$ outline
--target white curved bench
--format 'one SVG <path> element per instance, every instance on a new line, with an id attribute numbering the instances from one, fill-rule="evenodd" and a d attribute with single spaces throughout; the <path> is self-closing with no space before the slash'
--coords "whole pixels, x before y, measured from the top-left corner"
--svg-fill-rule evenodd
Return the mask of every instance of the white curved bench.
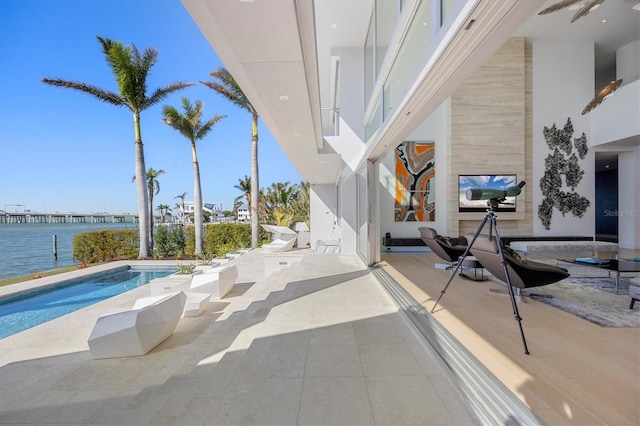
<path id="1" fill-rule="evenodd" d="M 177 293 L 160 296 L 145 306 L 126 311 L 103 315 L 98 318 L 88 340 L 91 355 L 95 359 L 144 355 L 171 335 L 174 331 L 182 315 L 187 297 L 183 291 Z"/>

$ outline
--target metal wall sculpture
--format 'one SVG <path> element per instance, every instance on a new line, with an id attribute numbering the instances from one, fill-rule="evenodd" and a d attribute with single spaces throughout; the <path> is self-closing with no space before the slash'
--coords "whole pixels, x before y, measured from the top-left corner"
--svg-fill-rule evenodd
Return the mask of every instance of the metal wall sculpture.
<path id="1" fill-rule="evenodd" d="M 435 221 L 435 144 L 431 142 L 406 141 L 397 146 L 395 156 L 396 172 L 395 222 L 416 221 Z"/>
<path id="2" fill-rule="evenodd" d="M 545 126 L 543 131 L 546 142 L 553 153 L 548 155 L 545 160 L 545 172 L 540 181 L 540 187 L 544 198 L 538 208 L 538 216 L 547 230 L 551 228 L 551 220 L 554 206 L 564 215 L 569 212 L 578 217 L 582 217 L 590 204 L 589 200 L 574 191 L 583 177 L 584 173 L 579 164 L 579 158 L 584 159 L 588 151 L 587 137 L 584 132 L 580 138 L 573 138 L 574 129 L 569 117 L 563 129 L 557 129 L 555 124 L 550 128 Z M 574 148 L 578 155 L 573 152 Z M 562 189 L 567 187 L 568 191 Z M 563 176 L 565 181 L 563 186 Z"/>

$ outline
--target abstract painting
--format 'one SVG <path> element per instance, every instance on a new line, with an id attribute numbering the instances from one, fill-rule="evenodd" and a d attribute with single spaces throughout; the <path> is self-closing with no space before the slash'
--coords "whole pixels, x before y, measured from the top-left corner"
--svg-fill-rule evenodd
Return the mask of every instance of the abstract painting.
<path id="1" fill-rule="evenodd" d="M 395 222 L 420 221 L 435 221 L 435 142 L 404 141 L 396 149 L 395 155 L 396 175 Z"/>

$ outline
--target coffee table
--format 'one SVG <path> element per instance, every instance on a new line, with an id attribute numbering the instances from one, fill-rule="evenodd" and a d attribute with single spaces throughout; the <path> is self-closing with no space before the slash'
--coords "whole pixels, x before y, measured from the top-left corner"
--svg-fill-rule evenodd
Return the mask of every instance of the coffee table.
<path id="1" fill-rule="evenodd" d="M 609 276 L 611 276 L 611 271 L 616 271 L 616 294 L 619 292 L 620 274 L 626 272 L 640 272 L 640 262 L 620 259 L 608 259 L 594 258 L 595 263 L 591 263 L 577 260 L 557 259 L 557 260 L 574 264 L 602 269 L 609 271 Z"/>

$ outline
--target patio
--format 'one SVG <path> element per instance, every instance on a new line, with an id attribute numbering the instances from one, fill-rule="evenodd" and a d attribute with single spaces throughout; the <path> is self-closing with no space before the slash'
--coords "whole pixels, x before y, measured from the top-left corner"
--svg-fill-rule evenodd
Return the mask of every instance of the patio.
<path id="1" fill-rule="evenodd" d="M 0 341 L 0 423 L 66 424 L 471 424 L 475 420 L 444 364 L 356 256 L 336 254 L 320 254 L 298 249 L 302 261 L 264 277 L 263 250 L 255 250 L 234 260 L 240 272 L 236 286 L 223 300 L 212 302 L 201 316 L 181 318 L 175 333 L 145 356 L 92 360 L 86 341 L 98 315 L 130 308 L 137 297 L 147 296 L 148 288 L 139 288 Z"/>

